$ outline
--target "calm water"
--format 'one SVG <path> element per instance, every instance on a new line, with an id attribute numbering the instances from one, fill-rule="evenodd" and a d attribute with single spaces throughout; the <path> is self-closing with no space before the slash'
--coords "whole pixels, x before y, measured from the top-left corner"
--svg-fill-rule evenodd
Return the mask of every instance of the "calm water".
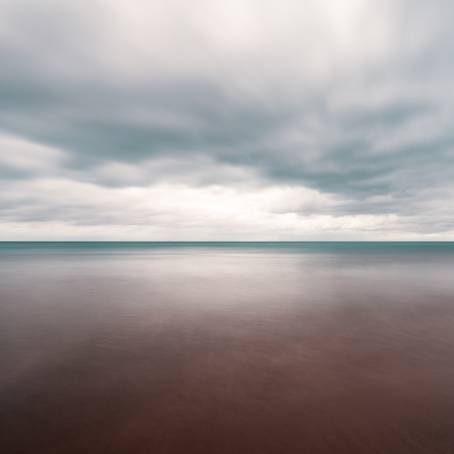
<path id="1" fill-rule="evenodd" d="M 307 453 L 346 454 L 454 453 L 454 243 L 32 243 L 0 243 L 0 453 L 224 454 Z"/>

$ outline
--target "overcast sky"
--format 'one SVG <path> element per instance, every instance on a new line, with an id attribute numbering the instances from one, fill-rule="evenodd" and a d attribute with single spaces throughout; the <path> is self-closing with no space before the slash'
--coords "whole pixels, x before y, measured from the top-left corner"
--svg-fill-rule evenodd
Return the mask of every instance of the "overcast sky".
<path id="1" fill-rule="evenodd" d="M 0 240 L 40 239 L 175 240 L 454 239 L 454 3 L 450 0 L 124 0 L 0 0 Z"/>

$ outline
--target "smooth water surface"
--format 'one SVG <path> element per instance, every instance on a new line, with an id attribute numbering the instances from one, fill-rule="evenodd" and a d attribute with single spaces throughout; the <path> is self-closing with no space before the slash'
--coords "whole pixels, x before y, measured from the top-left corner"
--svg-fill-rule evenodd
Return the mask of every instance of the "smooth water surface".
<path id="1" fill-rule="evenodd" d="M 0 452 L 13 453 L 223 454 L 228 453 L 389 454 L 412 453 L 442 454 L 454 453 L 454 243 L 0 243 Z"/>

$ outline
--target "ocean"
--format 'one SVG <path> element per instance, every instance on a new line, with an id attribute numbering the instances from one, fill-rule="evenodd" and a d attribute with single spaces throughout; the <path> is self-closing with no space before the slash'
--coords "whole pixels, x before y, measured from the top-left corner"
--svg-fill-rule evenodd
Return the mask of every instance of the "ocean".
<path id="1" fill-rule="evenodd" d="M 220 454 L 229 453 L 349 454 L 408 453 L 446 454 L 454 451 L 454 242 L 1 242 L 0 253 L 0 453 Z"/>

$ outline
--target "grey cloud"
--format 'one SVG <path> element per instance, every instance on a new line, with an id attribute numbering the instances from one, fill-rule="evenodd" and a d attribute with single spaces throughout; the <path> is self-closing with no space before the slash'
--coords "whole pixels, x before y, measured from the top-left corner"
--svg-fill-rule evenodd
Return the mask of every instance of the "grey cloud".
<path id="1" fill-rule="evenodd" d="M 452 210 L 436 190 L 454 182 L 453 134 L 449 119 L 454 115 L 452 86 L 454 35 L 451 30 L 454 8 L 449 2 L 364 2 L 352 29 L 365 35 L 343 36 L 342 27 L 331 32 L 321 27 L 300 31 L 311 19 L 303 16 L 308 10 L 321 25 L 331 3 L 307 2 L 306 9 L 291 1 L 280 5 L 279 13 L 252 0 L 245 2 L 245 23 L 220 34 L 216 28 L 231 27 L 230 21 L 214 24 L 216 18 L 230 17 L 223 2 L 194 2 L 189 10 L 182 2 L 151 2 L 143 16 L 125 3 L 100 1 L 75 3 L 44 0 L 39 2 L 3 0 L 0 39 L 0 132 L 59 149 L 66 155 L 54 168 L 27 170 L 4 165 L 0 170 L 1 177 L 26 179 L 43 175 L 89 182 L 104 186 L 144 186 L 164 181 L 198 185 L 218 183 L 234 185 L 246 182 L 261 185 L 304 185 L 341 198 L 345 202 L 331 209 L 337 214 L 396 214 L 411 218 L 423 201 L 438 218 L 432 222 L 417 217 L 409 221 L 412 230 L 433 231 L 450 230 Z M 37 210 L 31 204 L 7 216 L 20 219 L 55 218 L 55 211 Z M 131 171 L 122 176 L 110 170 L 109 166 L 129 165 Z M 434 131 L 423 131 L 429 122 Z"/>

